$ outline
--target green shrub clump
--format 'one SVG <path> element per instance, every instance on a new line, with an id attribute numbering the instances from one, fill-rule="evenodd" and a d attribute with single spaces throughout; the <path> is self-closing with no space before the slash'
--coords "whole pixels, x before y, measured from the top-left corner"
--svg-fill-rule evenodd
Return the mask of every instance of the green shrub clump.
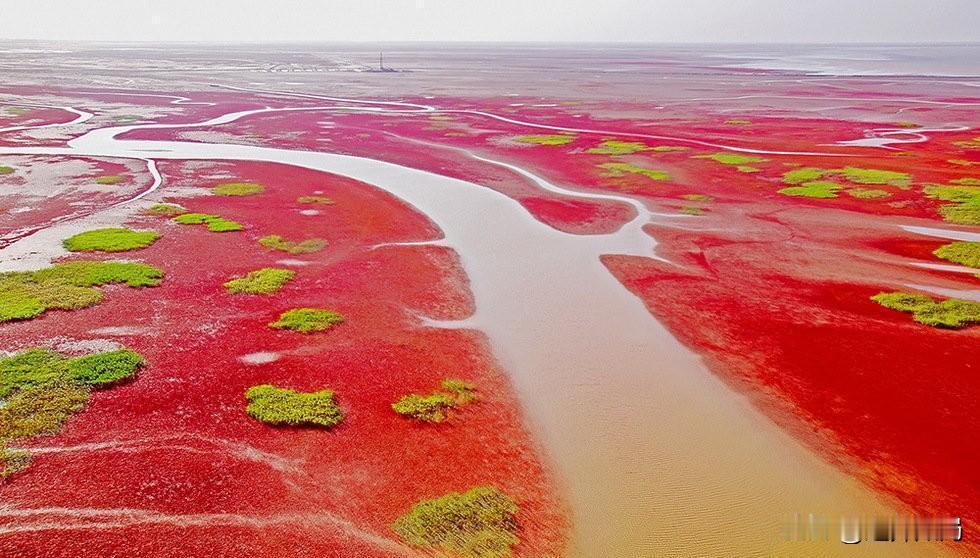
<path id="1" fill-rule="evenodd" d="M 551 135 L 530 135 L 518 136 L 514 138 L 516 142 L 534 144 L 539 145 L 558 146 L 569 144 L 575 140 L 576 136 L 569 134 L 555 134 Z"/>
<path id="2" fill-rule="evenodd" d="M 144 359 L 137 353 L 128 349 L 122 349 L 79 357 L 68 358 L 53 350 L 42 348 L 34 348 L 0 359 L 0 399 L 6 398 L 13 393 L 31 387 L 42 387 L 46 385 L 70 383 L 90 387 L 104 387 L 132 377 L 138 369 L 144 365 Z"/>
<path id="3" fill-rule="evenodd" d="M 96 287 L 108 284 L 124 284 L 132 288 L 158 286 L 162 280 L 163 272 L 159 269 L 145 264 L 133 262 L 110 262 L 77 261 L 62 263 L 32 272 L 16 272 L 0 273 L 0 322 L 35 318 L 50 309 L 72 310 L 91 306 L 101 302 L 103 295 Z"/>
<path id="4" fill-rule="evenodd" d="M 401 415 L 425 422 L 443 422 L 447 417 L 448 410 L 473 402 L 477 398 L 475 387 L 471 384 L 462 380 L 454 379 L 446 379 L 441 383 L 442 391 L 437 391 L 429 395 L 409 394 L 404 396 L 392 405 L 393 410 Z"/>
<path id="5" fill-rule="evenodd" d="M 335 402 L 335 393 L 329 389 L 308 393 L 299 392 L 266 384 L 250 387 L 245 394 L 248 404 L 246 410 L 249 415 L 258 420 L 273 425 L 287 425 L 291 426 L 312 425 L 330 428 L 340 423 L 344 417 L 342 410 Z"/>
<path id="6" fill-rule="evenodd" d="M 161 203 L 153 205 L 146 210 L 148 213 L 171 217 L 187 213 L 187 210 L 178 205 L 166 203 Z"/>
<path id="7" fill-rule="evenodd" d="M 792 185 L 803 184 L 801 183 L 816 181 L 824 177 L 829 171 L 822 169 L 810 167 L 804 167 L 784 172 L 782 179 L 785 184 Z"/>
<path id="8" fill-rule="evenodd" d="M 5 477 L 25 469 L 31 460 L 29 451 L 9 447 L 10 442 L 37 437 L 56 434 L 70 417 L 83 409 L 89 400 L 91 390 L 110 387 L 121 380 L 131 378 L 144 363 L 143 357 L 133 351 L 125 349 L 73 358 L 69 358 L 49 349 L 34 348 L 0 359 L 0 460 L 3 464 L 0 477 Z"/>
<path id="9" fill-rule="evenodd" d="M 650 150 L 652 148 L 641 142 L 631 141 L 603 140 L 599 146 L 588 149 L 587 152 L 594 154 L 613 155 L 615 156 L 632 154 L 637 152 Z"/>
<path id="10" fill-rule="evenodd" d="M 0 165 L 0 175 L 12 174 L 16 170 L 12 167 L 4 165 Z"/>
<path id="11" fill-rule="evenodd" d="M 463 493 L 452 492 L 438 498 L 421 501 L 413 505 L 409 512 L 394 521 L 391 528 L 407 543 L 419 547 L 439 549 L 453 555 L 468 558 L 503 558 L 511 555 L 511 547 L 518 544 L 516 516 L 518 507 L 514 500 L 493 486 L 480 486 Z"/>
<path id="12" fill-rule="evenodd" d="M 183 213 L 173 218 L 174 221 L 180 224 L 184 224 L 197 225 L 204 224 L 209 231 L 216 232 L 222 232 L 241 231 L 245 227 L 239 223 L 225 219 L 217 215 L 212 214 L 192 213 Z"/>
<path id="13" fill-rule="evenodd" d="M 64 240 L 63 244 L 66 249 L 73 252 L 84 251 L 116 252 L 127 251 L 144 248 L 152 244 L 160 237 L 159 233 L 152 231 L 136 231 L 126 228 L 102 228 L 88 231 L 75 235 Z"/>
<path id="14" fill-rule="evenodd" d="M 769 160 L 761 157 L 745 155 L 734 153 L 720 152 L 714 154 L 694 156 L 695 159 L 710 159 L 723 164 L 730 165 L 742 166 L 766 162 Z"/>
<path id="15" fill-rule="evenodd" d="M 638 174 L 654 180 L 661 181 L 669 180 L 669 174 L 661 170 L 651 169 L 628 163 L 618 162 L 611 162 L 598 165 L 598 167 L 607 170 L 607 176 L 614 177 L 622 177 L 628 174 Z"/>
<path id="16" fill-rule="evenodd" d="M 277 329 L 286 329 L 306 333 L 323 331 L 343 322 L 345 318 L 340 314 L 331 310 L 315 308 L 295 308 L 282 313 L 277 321 L 269 323 L 269 327 Z"/>
<path id="17" fill-rule="evenodd" d="M 294 241 L 289 241 L 278 235 L 271 235 L 260 238 L 258 242 L 264 247 L 286 252 L 292 254 L 301 254 L 317 252 L 325 248 L 327 244 L 325 240 L 317 238 L 307 239 L 298 242 Z"/>
<path id="18" fill-rule="evenodd" d="M 980 242 L 962 241 L 957 241 L 940 247 L 933 252 L 934 255 L 940 258 L 969 267 L 980 268 Z"/>
<path id="19" fill-rule="evenodd" d="M 290 280 L 295 276 L 295 272 L 287 269 L 271 268 L 263 268 L 249 273 L 242 277 L 236 278 L 224 283 L 224 287 L 231 293 L 268 294 L 274 293 L 280 290 L 284 284 Z"/>
<path id="20" fill-rule="evenodd" d="M 309 204 L 317 204 L 330 205 L 334 204 L 334 201 L 328 197 L 312 195 L 307 196 L 300 196 L 297 200 L 298 203 Z"/>
<path id="21" fill-rule="evenodd" d="M 263 192 L 264 188 L 261 184 L 248 182 L 242 182 L 240 183 L 230 183 L 220 184 L 211 188 L 211 191 L 215 194 L 225 196 L 245 196 L 257 194 Z"/>
<path id="22" fill-rule="evenodd" d="M 929 197 L 954 203 L 940 206 L 939 210 L 944 219 L 950 222 L 969 225 L 980 225 L 980 186 L 960 185 L 948 186 L 935 184 L 926 186 L 923 191 Z"/>
<path id="23" fill-rule="evenodd" d="M 913 314 L 913 319 L 920 323 L 936 327 L 957 329 L 980 321 L 980 303 L 956 299 L 948 299 L 938 302 L 927 296 L 912 293 L 900 292 L 882 292 L 870 298 L 887 308 Z"/>
<path id="24" fill-rule="evenodd" d="M 117 184 L 123 181 L 125 177 L 118 175 L 105 175 L 96 178 L 95 181 L 97 184 L 104 185 L 112 185 Z"/>
<path id="25" fill-rule="evenodd" d="M 891 195 L 888 191 L 879 189 L 855 188 L 847 189 L 846 193 L 852 197 L 859 199 L 878 199 L 888 197 Z"/>
<path id="26" fill-rule="evenodd" d="M 836 182 L 822 181 L 805 182 L 798 186 L 792 186 L 778 190 L 779 194 L 796 197 L 823 198 L 837 198 L 837 192 L 844 187 Z"/>
<path id="27" fill-rule="evenodd" d="M 911 176 L 907 173 L 875 169 L 867 169 L 849 166 L 841 169 L 837 169 L 831 172 L 841 175 L 849 181 L 856 184 L 864 184 L 902 186 L 908 186 L 911 181 Z"/>

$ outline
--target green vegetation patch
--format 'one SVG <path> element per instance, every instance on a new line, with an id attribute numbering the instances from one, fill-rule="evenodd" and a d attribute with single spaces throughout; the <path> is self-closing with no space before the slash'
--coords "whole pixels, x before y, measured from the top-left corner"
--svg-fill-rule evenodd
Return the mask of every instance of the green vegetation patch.
<path id="1" fill-rule="evenodd" d="M 604 140 L 596 147 L 591 148 L 587 150 L 587 153 L 609 155 L 626 155 L 649 150 L 652 148 L 641 142 L 609 140 Z"/>
<path id="2" fill-rule="evenodd" d="M 911 176 L 907 173 L 875 169 L 868 169 L 848 166 L 842 169 L 838 169 L 831 171 L 834 174 L 839 174 L 849 181 L 856 184 L 871 185 L 879 185 L 908 186 L 911 182 Z"/>
<path id="3" fill-rule="evenodd" d="M 927 185 L 923 190 L 928 197 L 953 202 L 953 204 L 941 205 L 939 210 L 944 219 L 950 222 L 971 225 L 980 225 L 980 186 L 961 185 L 957 186 L 935 185 Z"/>
<path id="4" fill-rule="evenodd" d="M 0 480 L 5 479 L 25 469 L 30 465 L 31 457 L 29 450 L 9 448 L 0 446 Z"/>
<path id="5" fill-rule="evenodd" d="M 409 512 L 395 520 L 391 527 L 407 543 L 414 546 L 439 549 L 453 555 L 468 558 L 503 558 L 511 555 L 511 547 L 518 543 L 516 516 L 518 507 L 514 500 L 493 486 L 480 486 L 463 493 L 453 492 L 434 499 L 420 501 L 412 506 Z"/>
<path id="6" fill-rule="evenodd" d="M 526 135 L 514 137 L 514 140 L 518 142 L 538 145 L 557 146 L 566 145 L 576 140 L 576 135 L 566 134 L 550 134 L 548 135 Z"/>
<path id="7" fill-rule="evenodd" d="M 913 314 L 913 319 L 920 323 L 936 327 L 958 329 L 974 323 L 980 323 L 980 303 L 957 299 L 947 299 L 938 302 L 931 297 L 907 292 L 883 292 L 871 297 L 872 300 L 887 308 Z"/>
<path id="8" fill-rule="evenodd" d="M 808 182 L 816 181 L 824 177 L 829 171 L 822 169 L 811 167 L 804 167 L 784 172 L 782 179 L 785 184 L 792 185 L 796 185 Z"/>
<path id="9" fill-rule="evenodd" d="M 66 357 L 50 349 L 34 348 L 0 359 L 0 460 L 3 464 L 0 477 L 6 477 L 27 467 L 30 461 L 29 451 L 7 447 L 13 441 L 56 434 L 70 417 L 83 409 L 89 400 L 91 389 L 107 388 L 120 381 L 132 377 L 144 363 L 143 357 L 133 351 L 125 349 L 73 358 Z"/>
<path id="10" fill-rule="evenodd" d="M 752 123 L 752 121 L 747 119 L 730 119 L 724 122 L 727 125 L 747 125 Z"/>
<path id="11" fill-rule="evenodd" d="M 12 174 L 16 170 L 12 167 L 3 165 L 0 165 L 0 175 Z"/>
<path id="12" fill-rule="evenodd" d="M 837 192 L 841 190 L 843 186 L 837 183 L 825 181 L 804 182 L 801 186 L 793 186 L 777 190 L 781 194 L 796 197 L 821 198 L 837 198 Z"/>
<path id="13" fill-rule="evenodd" d="M 748 173 L 754 173 L 761 172 L 761 169 L 753 166 L 747 165 L 739 165 L 735 167 L 739 172 Z"/>
<path id="14" fill-rule="evenodd" d="M 31 109 L 24 107 L 9 107 L 4 110 L 9 114 L 15 116 L 21 116 L 31 112 Z"/>
<path id="15" fill-rule="evenodd" d="M 695 216 L 700 216 L 705 215 L 706 209 L 701 207 L 695 206 L 683 206 L 678 210 L 683 214 Z"/>
<path id="16" fill-rule="evenodd" d="M 401 415 L 425 422 L 443 422 L 447 417 L 447 412 L 451 409 L 470 403 L 477 398 L 475 386 L 462 380 L 456 379 L 444 379 L 441 384 L 442 390 L 428 395 L 410 394 L 404 396 L 392 405 L 393 410 Z"/>
<path id="17" fill-rule="evenodd" d="M 103 175 L 105 176 L 100 176 L 95 179 L 95 183 L 102 185 L 112 185 L 120 183 L 124 181 L 124 177 L 119 175 Z"/>
<path id="18" fill-rule="evenodd" d="M 742 166 L 766 162 L 769 160 L 761 157 L 745 155 L 734 153 L 720 152 L 715 154 L 693 156 L 693 158 L 700 159 L 710 159 L 723 164 Z"/>
<path id="19" fill-rule="evenodd" d="M 692 193 L 694 194 L 685 194 L 681 196 L 684 200 L 693 201 L 710 202 L 714 199 L 712 196 L 704 194 Z"/>
<path id="20" fill-rule="evenodd" d="M 119 252 L 144 248 L 152 244 L 160 237 L 159 233 L 152 231 L 136 231 L 126 228 L 103 228 L 80 233 L 64 240 L 63 244 L 66 249 L 73 252 L 84 251 Z"/>
<path id="21" fill-rule="evenodd" d="M 690 148 L 682 146 L 676 146 L 665 145 L 661 146 L 656 146 L 651 148 L 652 151 L 659 152 L 678 152 L 689 151 Z"/>
<path id="22" fill-rule="evenodd" d="M 246 412 L 255 419 L 269 424 L 281 426 L 303 426 L 310 425 L 330 428 L 340 423 L 345 416 L 335 400 L 335 393 L 330 390 L 322 390 L 308 393 L 300 392 L 267 384 L 250 387 L 244 395 L 248 401 Z"/>
<path id="23" fill-rule="evenodd" d="M 968 177 L 962 177 L 964 178 L 955 179 L 950 181 L 950 184 L 961 186 L 971 186 L 980 187 L 980 178 Z"/>
<path id="24" fill-rule="evenodd" d="M 215 194 L 225 196 L 247 196 L 257 194 L 264 191 L 264 186 L 258 183 L 246 182 L 239 182 L 237 183 L 228 183 L 220 184 L 211 188 L 211 191 Z"/>
<path id="25" fill-rule="evenodd" d="M 236 278 L 224 283 L 224 287 L 231 293 L 268 294 L 277 292 L 289 281 L 295 276 L 295 272 L 287 269 L 273 268 L 263 268 L 249 273 L 242 277 Z"/>
<path id="26" fill-rule="evenodd" d="M 879 189 L 857 188 L 846 189 L 846 193 L 852 197 L 859 199 L 877 199 L 889 197 L 892 195 L 888 191 Z"/>
<path id="27" fill-rule="evenodd" d="M 146 212 L 157 215 L 167 216 L 171 217 L 187 213 L 186 209 L 178 205 L 166 203 L 158 203 L 160 204 L 155 204 L 145 210 Z"/>
<path id="28" fill-rule="evenodd" d="M 269 323 L 269 327 L 277 329 L 286 329 L 306 333 L 324 331 L 343 322 L 345 318 L 340 314 L 331 310 L 316 308 L 295 308 L 282 313 L 277 321 Z"/>
<path id="29" fill-rule="evenodd" d="M 661 181 L 669 180 L 670 176 L 664 171 L 642 167 L 633 164 L 620 162 L 608 162 L 597 166 L 607 171 L 607 176 L 616 177 L 622 177 L 628 174 L 638 174 L 654 180 Z"/>
<path id="30" fill-rule="evenodd" d="M 244 229 L 244 226 L 237 222 L 225 219 L 217 215 L 212 214 L 194 213 L 183 213 L 173 218 L 173 221 L 182 224 L 198 225 L 203 224 L 209 231 L 216 232 L 225 232 L 240 231 Z"/>
<path id="31" fill-rule="evenodd" d="M 330 198 L 322 196 L 312 195 L 306 196 L 300 196 L 297 200 L 298 203 L 307 204 L 316 204 L 331 205 L 335 202 Z"/>
<path id="32" fill-rule="evenodd" d="M 133 262 L 111 262 L 77 261 L 57 264 L 51 267 L 31 272 L 16 272 L 0 273 L 0 322 L 35 318 L 50 309 L 72 310 L 88 307 L 101 302 L 103 294 L 96 287 L 108 284 L 119 283 L 132 287 L 150 287 L 159 285 L 164 273 L 159 269 L 145 264 Z"/>
<path id="33" fill-rule="evenodd" d="M 942 259 L 955 263 L 974 268 L 980 268 L 980 242 L 962 241 L 957 241 L 940 247 L 933 252 L 934 255 Z"/>
<path id="34" fill-rule="evenodd" d="M 289 241 L 278 235 L 271 235 L 260 238 L 258 242 L 264 247 L 286 252 L 292 254 L 301 254 L 317 252 L 325 248 L 327 244 L 325 240 L 317 238 L 306 239 L 301 241 Z"/>

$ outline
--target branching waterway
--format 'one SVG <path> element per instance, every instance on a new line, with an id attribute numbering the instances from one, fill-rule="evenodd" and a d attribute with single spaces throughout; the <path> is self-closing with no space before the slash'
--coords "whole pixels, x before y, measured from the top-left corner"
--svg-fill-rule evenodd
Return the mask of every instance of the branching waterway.
<path id="1" fill-rule="evenodd" d="M 0 148 L 0 154 L 67 155 L 162 160 L 248 160 L 293 165 L 357 179 L 393 194 L 430 218 L 445 233 L 444 243 L 457 251 L 470 280 L 477 311 L 464 325 L 485 331 L 497 359 L 509 373 L 532 429 L 553 466 L 573 514 L 572 554 L 583 556 L 725 555 L 756 556 L 779 546 L 779 525 L 797 513 L 839 514 L 892 513 L 887 504 L 803 447 L 710 373 L 696 355 L 679 343 L 599 261 L 604 253 L 653 257 L 655 242 L 642 228 L 654 216 L 625 196 L 618 200 L 638 208 L 634 219 L 613 233 L 592 235 L 566 234 L 535 220 L 518 202 L 485 186 L 379 160 L 336 154 L 244 145 L 122 139 L 118 136 L 134 130 L 215 126 L 255 115 L 299 108 L 240 111 L 191 125 L 136 125 L 93 130 L 59 148 Z M 811 544 L 792 548 L 793 556 L 834 556 L 844 551 L 843 544 Z M 543 188 L 560 189 L 524 169 L 484 159 L 502 165 Z M 914 554 L 914 545 L 893 546 L 893 556 Z M 869 553 L 869 548 L 846 547 L 849 555 Z"/>

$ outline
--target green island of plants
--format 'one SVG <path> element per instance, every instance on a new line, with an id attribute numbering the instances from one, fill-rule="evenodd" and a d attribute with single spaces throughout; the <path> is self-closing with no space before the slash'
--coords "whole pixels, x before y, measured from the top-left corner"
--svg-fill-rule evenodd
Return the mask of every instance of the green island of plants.
<path id="1" fill-rule="evenodd" d="M 0 175 L 11 174 L 16 170 L 12 167 L 4 165 L 0 165 Z"/>
<path id="2" fill-rule="evenodd" d="M 942 259 L 969 267 L 980 269 L 980 242 L 970 241 L 957 241 L 942 246 L 936 249 L 933 254 Z"/>
<path id="3" fill-rule="evenodd" d="M 343 322 L 345 318 L 340 314 L 331 310 L 316 308 L 294 308 L 281 313 L 277 321 L 271 322 L 267 326 L 276 329 L 286 329 L 306 333 L 324 331 Z"/>
<path id="4" fill-rule="evenodd" d="M 911 182 L 911 174 L 899 172 L 875 169 L 869 169 L 850 166 L 838 169 L 824 169 L 812 167 L 804 167 L 788 171 L 783 174 L 782 179 L 785 184 L 793 185 L 816 181 L 826 177 L 838 176 L 851 183 L 863 185 L 887 185 L 901 187 L 908 187 Z"/>
<path id="5" fill-rule="evenodd" d="M 409 394 L 402 397 L 392 405 L 393 410 L 401 415 L 425 422 L 443 422 L 447 417 L 447 412 L 451 409 L 468 404 L 476 399 L 476 391 L 473 385 L 462 380 L 454 379 L 444 379 L 441 384 L 442 390 L 427 395 Z"/>
<path id="6" fill-rule="evenodd" d="M 679 212 L 686 215 L 699 216 L 703 216 L 707 210 L 702 207 L 685 205 L 685 206 L 680 207 Z"/>
<path id="7" fill-rule="evenodd" d="M 95 179 L 95 183 L 102 185 L 114 185 L 120 183 L 124 180 L 124 177 L 119 175 L 103 175 L 105 176 L 100 176 Z"/>
<path id="8" fill-rule="evenodd" d="M 576 140 L 576 135 L 566 134 L 548 134 L 546 135 L 526 135 L 514 137 L 514 140 L 518 142 L 538 145 L 557 146 L 566 145 Z"/>
<path id="9" fill-rule="evenodd" d="M 711 202 L 714 198 L 710 195 L 695 193 L 690 194 L 685 194 L 681 196 L 684 199 L 690 201 Z"/>
<path id="10" fill-rule="evenodd" d="M 142 263 L 132 262 L 73 261 L 59 264 L 33 272 L 14 272 L 0 273 L 0 322 L 32 319 L 51 309 L 72 310 L 91 306 L 100 302 L 104 294 L 96 287 L 108 284 L 124 284 L 133 288 L 158 286 L 164 275 L 160 269 Z"/>
<path id="11" fill-rule="evenodd" d="M 452 492 L 437 498 L 416 502 L 408 512 L 394 521 L 390 527 L 407 543 L 419 547 L 436 549 L 464 558 L 504 558 L 511 555 L 511 547 L 518 544 L 516 516 L 519 508 L 514 500 L 493 486 L 479 486 L 462 493 Z"/>
<path id="12" fill-rule="evenodd" d="M 587 152 L 592 154 L 613 155 L 627 155 L 643 151 L 651 150 L 652 148 L 641 142 L 631 141 L 605 140 L 596 147 L 588 149 Z"/>
<path id="13" fill-rule="evenodd" d="M 75 252 L 83 251 L 118 252 L 140 249 L 151 245 L 160 237 L 159 233 L 152 231 L 136 231 L 126 228 L 102 228 L 79 233 L 64 240 L 63 245 L 67 250 Z"/>
<path id="14" fill-rule="evenodd" d="M 638 174 L 657 181 L 662 181 L 669 180 L 670 176 L 664 171 L 642 167 L 633 164 L 622 162 L 608 162 L 597 166 L 605 170 L 607 176 L 614 177 L 622 177 L 628 174 Z"/>
<path id="15" fill-rule="evenodd" d="M 913 314 L 913 319 L 917 322 L 935 327 L 957 329 L 975 323 L 980 323 L 980 303 L 957 299 L 947 299 L 938 302 L 932 298 L 924 295 L 904 292 L 883 292 L 871 297 L 872 300 L 887 308 Z"/>
<path id="16" fill-rule="evenodd" d="M 730 119 L 725 121 L 725 125 L 747 125 L 752 123 L 752 121 L 747 119 Z"/>
<path id="17" fill-rule="evenodd" d="M 844 168 L 831 171 L 831 173 L 840 175 L 852 183 L 866 185 L 889 185 L 902 187 L 907 186 L 911 183 L 911 176 L 907 173 L 875 169 L 868 169 L 848 166 Z"/>
<path id="18" fill-rule="evenodd" d="M 722 164 L 730 165 L 743 166 L 766 162 L 769 160 L 761 157 L 745 155 L 734 153 L 720 152 L 712 154 L 694 156 L 695 159 L 710 159 Z"/>
<path id="19" fill-rule="evenodd" d="M 865 188 L 851 188 L 846 190 L 846 193 L 852 197 L 859 199 L 877 199 L 890 197 L 891 193 L 885 190 Z"/>
<path id="20" fill-rule="evenodd" d="M 652 151 L 659 152 L 680 152 L 689 151 L 690 149 L 689 147 L 664 145 L 662 146 L 656 146 L 651 148 Z"/>
<path id="21" fill-rule="evenodd" d="M 247 196 L 257 194 L 263 192 L 265 187 L 260 184 L 249 182 L 240 182 L 236 183 L 226 183 L 217 185 L 211 188 L 212 193 L 224 196 Z"/>
<path id="22" fill-rule="evenodd" d="M 217 215 L 212 214 L 194 213 L 183 213 L 173 218 L 174 221 L 180 224 L 199 225 L 204 224 L 209 231 L 216 232 L 230 232 L 243 230 L 244 226 L 237 222 L 225 219 Z"/>
<path id="23" fill-rule="evenodd" d="M 838 193 L 843 187 L 842 185 L 834 182 L 824 181 L 813 181 L 811 182 L 806 182 L 798 186 L 792 186 L 778 190 L 778 193 L 789 196 L 797 197 L 820 198 L 836 198 Z"/>
<path id="24" fill-rule="evenodd" d="M 327 243 L 325 240 L 317 238 L 306 239 L 301 241 L 290 241 L 285 239 L 279 235 L 271 235 L 260 238 L 257 242 L 264 247 L 285 252 L 292 254 L 302 254 L 318 252 L 326 247 Z"/>
<path id="25" fill-rule="evenodd" d="M 231 293 L 268 294 L 277 292 L 289 281 L 295 276 L 295 272 L 287 269 L 273 268 L 264 268 L 254 271 L 252 271 L 241 277 L 230 280 L 224 283 L 224 287 Z"/>
<path id="26" fill-rule="evenodd" d="M 963 177 L 958 179 L 950 180 L 950 184 L 958 186 L 969 186 L 980 187 L 980 178 L 967 177 Z"/>
<path id="27" fill-rule="evenodd" d="M 335 202 L 330 198 L 324 196 L 312 195 L 305 196 L 300 196 L 297 200 L 298 203 L 307 204 L 314 204 L 331 205 Z"/>
<path id="28" fill-rule="evenodd" d="M 960 185 L 945 185 L 931 184 L 925 186 L 923 190 L 928 197 L 954 203 L 941 205 L 939 210 L 944 219 L 950 222 L 969 225 L 980 225 L 980 186 Z"/>
<path id="29" fill-rule="evenodd" d="M 30 451 L 8 447 L 12 443 L 36 437 L 56 434 L 70 417 L 83 409 L 89 400 L 91 390 L 104 389 L 131 378 L 144 364 L 144 359 L 134 351 L 123 349 L 71 358 L 49 349 L 34 348 L 0 359 L 0 463 L 4 464 L 0 472 L 0 477 L 7 477 L 26 468 L 30 462 Z"/>
<path id="30" fill-rule="evenodd" d="M 166 203 L 159 203 L 153 205 L 146 209 L 146 213 L 171 217 L 187 213 L 187 210 L 179 205 Z"/>
<path id="31" fill-rule="evenodd" d="M 329 389 L 306 393 L 266 384 L 251 387 L 244 393 L 248 402 L 246 412 L 255 419 L 265 423 L 280 426 L 317 426 L 329 428 L 338 425 L 345 416 L 335 400 L 335 393 Z"/>

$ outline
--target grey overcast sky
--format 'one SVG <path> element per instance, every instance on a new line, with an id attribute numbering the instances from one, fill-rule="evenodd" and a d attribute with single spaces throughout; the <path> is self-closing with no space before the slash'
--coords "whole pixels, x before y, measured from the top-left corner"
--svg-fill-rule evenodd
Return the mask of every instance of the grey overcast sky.
<path id="1" fill-rule="evenodd" d="M 980 42 L 980 0 L 430 0 L 3 0 L 0 39 L 101 40 L 116 41 L 437 41 L 768 42 Z"/>

